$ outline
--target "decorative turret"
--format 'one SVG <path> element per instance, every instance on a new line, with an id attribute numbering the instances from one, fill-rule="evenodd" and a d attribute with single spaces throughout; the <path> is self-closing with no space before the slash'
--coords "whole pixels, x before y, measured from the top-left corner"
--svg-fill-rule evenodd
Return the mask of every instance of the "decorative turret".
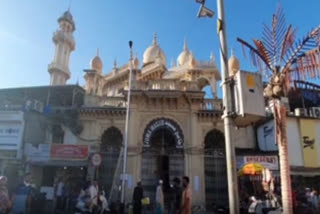
<path id="1" fill-rule="evenodd" d="M 97 49 L 97 53 L 95 57 L 90 61 L 90 68 L 95 71 L 99 73 L 100 74 L 102 73 L 103 65 L 102 61 L 99 55 L 99 49 Z"/>
<path id="2" fill-rule="evenodd" d="M 51 64 L 49 65 L 48 70 L 51 76 L 50 81 L 50 85 L 65 85 L 68 79 L 70 78 L 71 74 L 69 70 L 69 61 L 71 52 L 75 50 L 75 41 L 73 37 L 73 33 L 75 30 L 75 24 L 72 16 L 69 10 L 68 10 L 58 19 L 59 29 L 54 33 L 53 37 L 53 41 L 55 45 L 55 53 L 54 58 Z"/>
<path id="3" fill-rule="evenodd" d="M 234 56 L 234 51 L 232 48 L 232 55 L 228 61 L 229 75 L 230 76 L 234 76 L 240 69 L 240 63 L 238 59 Z"/>

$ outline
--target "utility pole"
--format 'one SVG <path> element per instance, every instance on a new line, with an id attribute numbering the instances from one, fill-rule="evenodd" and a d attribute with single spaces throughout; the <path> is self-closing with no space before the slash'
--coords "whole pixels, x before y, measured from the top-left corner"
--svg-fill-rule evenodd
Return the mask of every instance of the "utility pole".
<path id="1" fill-rule="evenodd" d="M 229 204 L 229 214 L 239 214 L 239 198 L 237 176 L 236 164 L 235 147 L 232 141 L 232 136 L 233 120 L 232 122 L 233 103 L 231 91 L 229 74 L 227 62 L 228 62 L 227 40 L 226 33 L 226 26 L 224 8 L 224 0 L 217 0 L 218 20 L 217 26 L 219 38 L 220 46 L 220 59 L 221 69 L 222 83 L 221 83 L 223 95 L 223 101 L 224 111 L 222 117 L 224 121 L 225 139 L 226 156 L 227 168 L 228 192 Z M 205 4 L 205 0 L 196 0 L 196 2 L 201 4 L 200 11 L 199 9 L 198 17 L 213 17 L 214 12 L 204 6 Z"/>
<path id="2" fill-rule="evenodd" d="M 133 41 L 129 41 L 130 54 L 129 71 L 129 82 L 128 86 L 127 105 L 126 113 L 125 130 L 124 148 L 123 159 L 123 170 L 122 174 L 121 197 L 121 202 L 124 206 L 125 200 L 124 201 L 125 196 L 125 185 L 127 178 L 127 159 L 128 141 L 128 137 L 130 113 L 130 104 L 131 92 L 132 72 L 133 50 L 132 52 Z"/>
<path id="3" fill-rule="evenodd" d="M 230 214 L 240 214 L 239 205 L 239 198 L 237 177 L 235 147 L 232 141 L 232 134 L 233 122 L 231 117 L 232 109 L 231 90 L 228 80 L 229 74 L 227 62 L 228 58 L 226 28 L 225 16 L 224 9 L 224 0 L 217 0 L 218 20 L 218 31 L 220 43 L 220 61 L 222 81 L 223 103 L 224 109 L 223 118 L 224 122 L 225 138 L 226 154 L 228 186 L 229 205 L 229 209 Z"/>

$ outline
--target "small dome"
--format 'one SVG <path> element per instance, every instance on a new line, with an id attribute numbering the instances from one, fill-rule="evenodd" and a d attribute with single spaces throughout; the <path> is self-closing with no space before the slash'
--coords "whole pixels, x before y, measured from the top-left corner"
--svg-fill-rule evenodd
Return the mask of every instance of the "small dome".
<path id="1" fill-rule="evenodd" d="M 59 24 L 61 21 L 65 21 L 71 24 L 74 32 L 75 28 L 75 24 L 73 20 L 73 17 L 69 10 L 67 10 L 67 11 L 63 13 L 63 14 L 58 20 Z"/>
<path id="2" fill-rule="evenodd" d="M 90 69 L 95 70 L 99 73 L 101 74 L 102 73 L 103 65 L 102 61 L 99 55 L 99 50 L 97 50 L 97 54 L 90 62 Z"/>
<path id="3" fill-rule="evenodd" d="M 148 63 L 158 61 L 162 64 L 166 66 L 166 57 L 163 51 L 157 43 L 157 39 L 156 34 L 154 35 L 153 44 L 149 47 L 147 48 L 143 55 L 143 64 L 147 64 Z"/>
<path id="4" fill-rule="evenodd" d="M 180 66 L 182 66 L 188 63 L 190 60 L 192 56 L 191 52 L 188 49 L 187 45 L 187 41 L 185 39 L 184 46 L 183 50 L 178 57 L 177 61 L 177 65 Z"/>
<path id="5" fill-rule="evenodd" d="M 234 76 L 240 69 L 240 63 L 238 59 L 234 56 L 233 49 L 232 51 L 232 55 L 228 61 L 229 75 L 230 76 Z"/>

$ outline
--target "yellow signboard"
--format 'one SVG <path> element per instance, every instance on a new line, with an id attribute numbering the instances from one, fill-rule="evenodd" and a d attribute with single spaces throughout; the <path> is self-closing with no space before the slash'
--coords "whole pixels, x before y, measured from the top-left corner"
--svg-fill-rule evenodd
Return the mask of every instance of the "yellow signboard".
<path id="1" fill-rule="evenodd" d="M 316 138 L 316 132 L 315 125 L 316 125 L 314 120 L 300 119 L 300 132 L 301 136 L 300 137 L 301 147 L 303 152 L 304 164 L 305 167 L 319 167 L 318 161 L 318 157 L 317 153 L 318 149 Z"/>

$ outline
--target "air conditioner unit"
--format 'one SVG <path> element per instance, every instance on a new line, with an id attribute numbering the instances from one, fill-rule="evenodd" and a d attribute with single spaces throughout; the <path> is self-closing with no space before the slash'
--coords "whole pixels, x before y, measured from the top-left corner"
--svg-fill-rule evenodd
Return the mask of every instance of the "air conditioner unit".
<path id="1" fill-rule="evenodd" d="M 310 107 L 311 116 L 316 118 L 320 118 L 320 107 L 312 107 L 311 109 Z"/>
<path id="2" fill-rule="evenodd" d="M 248 126 L 266 117 L 265 104 L 263 93 L 263 89 L 262 78 L 259 73 L 254 73 L 240 70 L 242 71 L 237 72 L 234 78 L 235 82 L 234 92 L 236 117 L 234 120 L 236 126 L 243 127 Z"/>
<path id="3" fill-rule="evenodd" d="M 296 108 L 295 111 L 295 116 L 299 116 L 304 117 L 308 116 L 307 109 L 303 108 Z"/>

